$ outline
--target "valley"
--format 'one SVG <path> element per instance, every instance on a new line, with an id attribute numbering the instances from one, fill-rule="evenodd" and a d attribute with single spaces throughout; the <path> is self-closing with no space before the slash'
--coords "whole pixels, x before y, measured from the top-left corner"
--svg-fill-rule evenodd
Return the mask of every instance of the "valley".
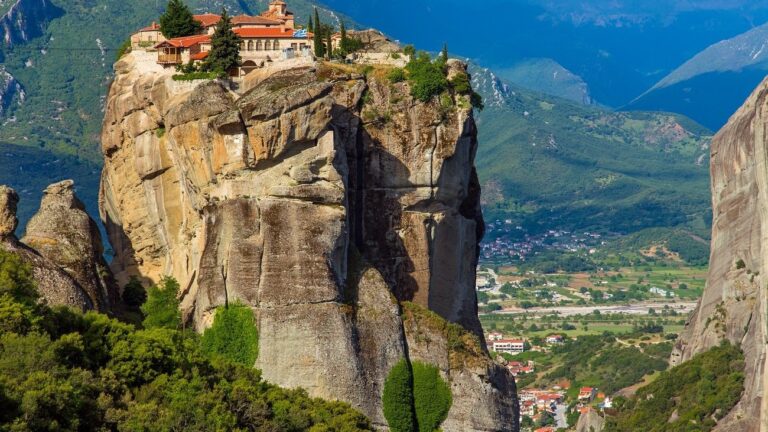
<path id="1" fill-rule="evenodd" d="M 41 6 L 29 0 L 0 1 L 0 423 L 40 418 L 42 424 L 63 405 L 30 416 L 29 395 L 71 397 L 76 403 L 62 417 L 106 430 L 193 430 L 219 422 L 224 430 L 756 432 L 763 426 L 760 359 L 766 348 L 753 342 L 766 339 L 763 214 L 766 148 L 761 126 L 767 84 L 716 134 L 768 71 L 764 41 L 768 2 L 614 2 L 516 0 L 479 6 L 489 21 L 468 35 L 454 29 L 467 7 L 458 1 L 193 0 L 186 2 L 200 25 L 197 44 L 125 41 L 130 33 L 155 21 L 167 7 L 149 0 L 54 0 Z M 222 16 L 209 24 L 196 13 L 226 10 L 238 20 L 230 47 L 240 58 L 221 70 L 206 63 Z M 323 20 L 316 37 L 303 26 Z M 355 31 L 375 24 L 388 34 Z M 348 52 L 341 41 L 364 36 Z M 502 34 L 508 42 L 500 49 L 489 42 Z M 415 25 L 402 16 L 417 16 L 429 25 Z M 175 67 L 161 56 L 178 55 Z"/>

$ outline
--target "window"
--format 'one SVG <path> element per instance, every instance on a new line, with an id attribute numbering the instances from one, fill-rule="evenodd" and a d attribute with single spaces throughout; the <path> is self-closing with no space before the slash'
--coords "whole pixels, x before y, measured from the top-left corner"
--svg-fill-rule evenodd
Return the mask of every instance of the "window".
<path id="1" fill-rule="evenodd" d="M 263 49 L 262 41 L 260 40 L 259 39 L 256 43 L 256 51 L 262 51 Z"/>
<path id="2" fill-rule="evenodd" d="M 279 50 L 279 42 L 278 40 L 274 40 L 273 43 L 273 50 Z"/>
<path id="3" fill-rule="evenodd" d="M 247 51 L 253 51 L 254 45 L 253 47 L 253 42 L 252 40 L 248 40 L 247 45 Z"/>

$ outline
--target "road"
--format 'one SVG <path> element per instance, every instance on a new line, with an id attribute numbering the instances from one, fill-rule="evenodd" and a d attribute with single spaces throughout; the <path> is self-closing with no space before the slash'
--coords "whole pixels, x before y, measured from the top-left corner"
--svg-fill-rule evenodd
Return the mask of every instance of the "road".
<path id="1" fill-rule="evenodd" d="M 521 315 L 528 314 L 543 315 L 556 313 L 562 316 L 587 315 L 598 309 L 603 314 L 616 314 L 639 315 L 647 314 L 649 309 L 652 308 L 659 312 L 667 305 L 678 313 L 686 314 L 694 310 L 697 302 L 678 302 L 674 303 L 664 302 L 645 302 L 628 305 L 606 305 L 584 306 L 559 306 L 547 308 L 543 308 L 539 307 L 527 309 L 517 308 L 512 308 L 494 312 L 494 314 L 513 315 Z"/>
<path id="2" fill-rule="evenodd" d="M 567 421 L 566 414 L 567 405 L 563 404 L 557 404 L 554 418 L 555 418 L 557 428 L 567 429 L 568 427 Z"/>

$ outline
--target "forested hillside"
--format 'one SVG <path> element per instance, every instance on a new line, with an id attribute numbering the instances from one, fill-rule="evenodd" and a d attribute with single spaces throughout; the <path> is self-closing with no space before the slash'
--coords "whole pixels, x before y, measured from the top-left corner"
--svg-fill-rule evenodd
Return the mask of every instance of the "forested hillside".
<path id="1" fill-rule="evenodd" d="M 675 114 L 644 112 L 615 112 L 530 92 L 500 80 L 488 70 L 475 69 L 474 85 L 486 98 L 486 109 L 477 115 L 481 144 L 478 151 L 478 169 L 484 188 L 484 201 L 487 219 L 511 219 L 534 230 L 547 228 L 608 230 L 620 233 L 630 233 L 653 227 L 683 227 L 702 236 L 708 236 L 709 204 L 708 174 L 710 131 L 686 118 Z"/>
<path id="2" fill-rule="evenodd" d="M 15 255 L 0 251 L 0 430 L 123 431 L 219 430 L 238 431 L 266 430 L 275 431 L 357 431 L 372 430 L 368 420 L 346 404 L 309 398 L 304 390 L 286 390 L 262 381 L 259 371 L 252 369 L 254 358 L 239 356 L 257 342 L 247 334 L 255 332 L 251 311 L 237 315 L 237 305 L 219 309 L 213 328 L 200 337 L 190 330 L 182 331 L 174 280 L 168 280 L 149 290 L 149 299 L 140 285 L 133 284 L 124 295 L 127 304 L 136 308 L 146 300 L 140 310 L 133 311 L 140 324 L 130 325 L 92 311 L 84 315 L 65 308 L 50 308 L 39 302 L 30 271 Z"/>

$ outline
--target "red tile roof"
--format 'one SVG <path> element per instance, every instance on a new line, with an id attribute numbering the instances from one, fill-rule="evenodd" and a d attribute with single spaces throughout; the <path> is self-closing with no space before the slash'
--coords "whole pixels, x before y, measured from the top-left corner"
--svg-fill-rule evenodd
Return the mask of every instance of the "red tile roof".
<path id="1" fill-rule="evenodd" d="M 261 16 L 238 15 L 231 18 L 231 20 L 233 25 L 273 25 L 277 26 L 283 23 L 280 21 L 274 20 Z"/>
<path id="2" fill-rule="evenodd" d="M 237 28 L 232 30 L 242 38 L 269 38 L 267 37 L 276 38 L 292 38 L 294 32 L 291 28 L 284 31 L 279 28 Z"/>
<path id="3" fill-rule="evenodd" d="M 195 36 L 180 37 L 167 40 L 156 45 L 156 49 L 157 48 L 168 45 L 178 48 L 189 48 L 199 43 L 210 42 L 210 35 L 193 35 Z"/>
<path id="4" fill-rule="evenodd" d="M 155 31 L 159 31 L 160 29 L 160 25 L 155 22 L 154 21 L 151 25 L 140 29 L 139 32 Z"/>
<path id="5" fill-rule="evenodd" d="M 201 52 L 194 54 L 190 55 L 190 59 L 193 60 L 203 60 L 208 57 L 209 52 L 205 51 L 206 52 Z"/>
<path id="6" fill-rule="evenodd" d="M 221 16 L 216 14 L 206 13 L 207 14 L 194 15 L 193 18 L 201 23 L 205 27 L 209 27 L 217 24 L 221 20 Z"/>

